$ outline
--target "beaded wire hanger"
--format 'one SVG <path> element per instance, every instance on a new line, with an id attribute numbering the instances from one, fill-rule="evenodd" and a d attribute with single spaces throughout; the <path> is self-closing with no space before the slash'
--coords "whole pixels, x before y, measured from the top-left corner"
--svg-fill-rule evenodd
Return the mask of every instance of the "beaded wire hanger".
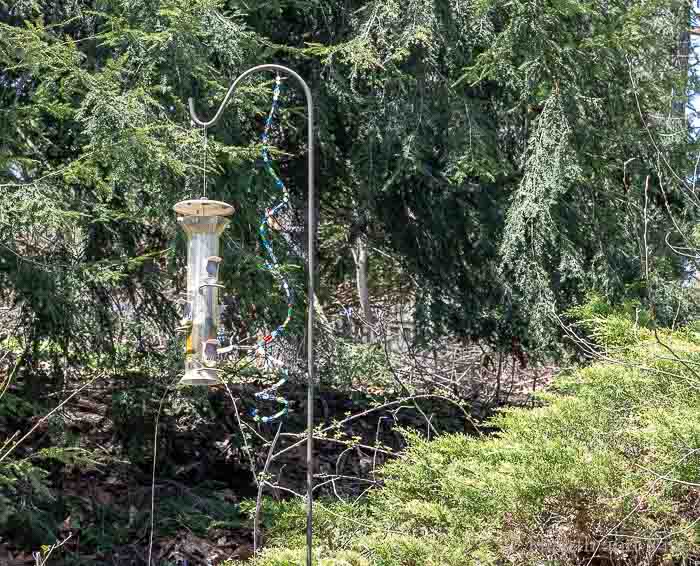
<path id="1" fill-rule="evenodd" d="M 290 203 L 288 189 L 275 171 L 271 160 L 269 148 L 269 137 L 274 118 L 279 108 L 279 102 L 282 85 L 282 78 L 277 73 L 273 95 L 272 106 L 265 123 L 265 127 L 262 136 L 262 158 L 266 173 L 273 179 L 275 186 L 282 194 L 281 201 L 266 210 L 262 216 L 258 230 L 267 256 L 265 266 L 272 274 L 284 292 L 287 302 L 287 317 L 271 334 L 262 337 L 257 346 L 257 352 L 265 356 L 267 347 L 284 333 L 292 319 L 295 302 L 294 294 L 287 278 L 280 269 L 279 262 L 274 252 L 269 230 L 281 230 L 280 217 L 289 210 Z M 278 389 L 284 385 L 288 378 L 288 370 L 282 361 L 272 358 L 273 365 L 277 367 L 280 377 L 279 381 L 272 386 L 254 395 L 258 399 L 268 401 L 274 401 L 282 405 L 281 409 L 276 413 L 270 416 L 261 416 L 256 408 L 251 411 L 255 420 L 265 423 L 281 418 L 287 414 L 289 403 L 284 397 L 277 395 Z"/>
<path id="2" fill-rule="evenodd" d="M 270 355 L 268 348 L 274 342 L 285 332 L 293 317 L 295 302 L 294 292 L 287 278 L 281 270 L 279 261 L 274 251 L 270 231 L 282 231 L 281 217 L 290 210 L 290 201 L 288 189 L 274 169 L 270 152 L 270 133 L 275 116 L 279 109 L 283 77 L 277 75 L 274 88 L 272 106 L 265 122 L 264 130 L 261 139 L 262 143 L 261 156 L 266 174 L 272 178 L 275 186 L 282 194 L 281 199 L 262 213 L 258 230 L 266 256 L 263 268 L 269 270 L 285 294 L 287 309 L 287 317 L 271 333 L 260 337 L 255 346 L 247 348 L 251 352 L 236 365 L 238 369 L 254 364 L 258 358 L 263 360 L 263 369 L 271 369 L 277 372 L 279 379 L 275 384 L 255 394 L 256 400 L 277 402 L 282 407 L 272 415 L 261 415 L 257 408 L 251 409 L 251 414 L 257 422 L 267 423 L 283 418 L 288 412 L 289 403 L 287 399 L 278 394 L 278 390 L 285 384 L 288 378 L 288 371 L 283 360 Z M 219 354 L 224 355 L 241 347 L 231 346 L 218 348 Z M 205 144 L 205 164 L 206 162 L 206 142 Z M 206 176 L 204 184 L 206 191 Z"/>

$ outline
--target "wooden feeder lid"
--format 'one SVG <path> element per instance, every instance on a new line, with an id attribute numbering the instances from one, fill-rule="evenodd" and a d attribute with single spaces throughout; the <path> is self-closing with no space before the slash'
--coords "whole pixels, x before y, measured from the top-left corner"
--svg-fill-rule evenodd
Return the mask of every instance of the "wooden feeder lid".
<path id="1" fill-rule="evenodd" d="M 178 215 L 185 216 L 211 217 L 218 216 L 230 216 L 234 211 L 234 207 L 226 203 L 219 201 L 211 200 L 204 198 L 182 201 L 176 204 L 173 208 Z"/>

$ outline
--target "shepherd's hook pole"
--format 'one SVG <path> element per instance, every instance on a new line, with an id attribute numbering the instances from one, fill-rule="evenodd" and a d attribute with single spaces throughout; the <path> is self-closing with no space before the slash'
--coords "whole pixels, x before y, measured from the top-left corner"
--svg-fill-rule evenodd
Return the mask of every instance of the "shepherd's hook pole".
<path id="1" fill-rule="evenodd" d="M 209 121 L 202 121 L 196 116 L 193 99 L 189 97 L 188 102 L 190 114 L 193 121 L 200 126 L 206 128 L 213 126 L 220 118 L 228 101 L 241 81 L 250 75 L 258 71 L 278 71 L 293 77 L 301 86 L 306 97 L 308 121 L 308 246 L 307 254 L 308 280 L 307 354 L 308 364 L 307 399 L 307 533 L 307 566 L 312 566 L 313 466 L 313 430 L 314 426 L 313 413 L 315 375 L 314 362 L 314 325 L 315 290 L 314 277 L 315 270 L 314 259 L 316 219 L 315 214 L 314 171 L 314 136 L 313 127 L 314 121 L 312 93 L 306 82 L 294 71 L 284 66 L 273 64 L 265 64 L 251 68 L 240 75 L 231 85 L 222 103 L 213 118 Z"/>

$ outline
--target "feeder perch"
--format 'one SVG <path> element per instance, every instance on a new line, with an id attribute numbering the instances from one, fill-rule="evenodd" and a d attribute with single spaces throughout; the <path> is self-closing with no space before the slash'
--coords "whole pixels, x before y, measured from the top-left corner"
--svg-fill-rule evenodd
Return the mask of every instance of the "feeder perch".
<path id="1" fill-rule="evenodd" d="M 219 269 L 222 259 L 219 255 L 220 237 L 229 222 L 228 218 L 234 211 L 233 207 L 226 203 L 203 198 L 183 201 L 174 206 L 174 210 L 178 215 L 178 221 L 187 236 L 187 291 L 183 299 L 183 317 L 177 330 L 186 335 L 185 358 L 185 374 L 180 383 L 186 385 L 212 385 L 220 383 L 217 372 L 219 342 L 217 338 L 220 321 L 219 290 L 224 287 L 218 283 Z"/>

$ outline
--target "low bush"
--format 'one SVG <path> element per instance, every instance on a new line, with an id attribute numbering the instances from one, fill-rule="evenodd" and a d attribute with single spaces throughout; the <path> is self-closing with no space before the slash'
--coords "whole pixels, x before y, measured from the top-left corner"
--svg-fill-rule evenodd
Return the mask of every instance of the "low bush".
<path id="1" fill-rule="evenodd" d="M 621 564 L 657 563 L 662 560 L 700 557 L 700 349 L 696 325 L 652 334 L 645 313 L 628 305 L 617 310 L 599 300 L 573 312 L 601 348 L 615 348 L 616 356 L 559 376 L 550 392 L 542 395 L 544 406 L 531 409 L 507 409 L 497 414 L 490 423 L 498 432 L 483 438 L 451 433 L 431 441 L 407 431 L 408 448 L 402 457 L 386 464 L 380 472 L 385 485 L 369 493 L 361 503 L 319 501 L 314 521 L 316 547 L 320 565 L 407 566 L 494 564 L 586 563 L 595 556 Z M 304 564 L 304 510 L 301 502 L 276 503 L 266 518 L 268 547 L 255 561 L 256 566 Z"/>

